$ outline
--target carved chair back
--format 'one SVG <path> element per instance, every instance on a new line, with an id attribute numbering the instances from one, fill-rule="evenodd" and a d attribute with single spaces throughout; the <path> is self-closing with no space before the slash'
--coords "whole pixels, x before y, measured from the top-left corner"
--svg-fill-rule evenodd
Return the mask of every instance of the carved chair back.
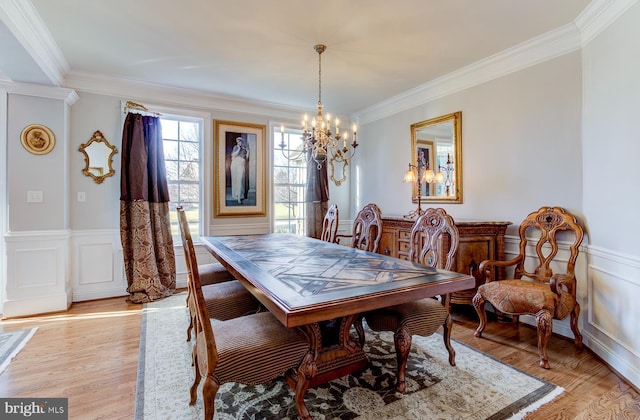
<path id="1" fill-rule="evenodd" d="M 558 240 L 559 235 L 564 239 L 573 236 L 573 241 L 570 245 L 570 255 L 567 261 L 565 275 L 574 276 L 575 263 L 579 253 L 579 247 L 583 239 L 584 233 L 582 228 L 574 216 L 560 207 L 542 207 L 537 211 L 530 213 L 520 226 L 519 231 L 520 240 L 518 262 L 515 267 L 514 278 L 526 277 L 542 283 L 548 283 L 554 274 L 551 265 L 558 252 Z M 535 251 L 535 257 L 527 257 L 527 252 L 531 252 L 532 246 Z M 568 236 L 560 232 L 569 232 Z M 526 267 L 534 267 L 529 271 Z M 575 290 L 573 295 L 575 297 Z"/>
<path id="2" fill-rule="evenodd" d="M 415 222 L 412 228 L 410 235 L 409 260 L 421 264 L 446 270 L 450 270 L 459 245 L 459 232 L 452 217 L 442 208 L 428 208 Z"/>
<path id="3" fill-rule="evenodd" d="M 381 212 L 379 208 L 376 204 L 370 203 L 363 207 L 359 212 L 354 221 L 352 239 L 352 247 L 371 252 L 377 252 L 379 243 L 382 235 L 382 227 Z"/>
<path id="4" fill-rule="evenodd" d="M 336 243 L 336 236 L 338 228 L 339 214 L 338 208 L 336 204 L 332 204 L 328 209 L 325 215 L 323 222 L 321 236 L 320 240 L 327 242 Z"/>

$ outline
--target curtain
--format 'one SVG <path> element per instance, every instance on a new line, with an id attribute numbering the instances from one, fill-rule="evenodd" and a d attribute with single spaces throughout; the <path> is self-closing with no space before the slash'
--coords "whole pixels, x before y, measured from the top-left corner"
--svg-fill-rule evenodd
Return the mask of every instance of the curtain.
<path id="1" fill-rule="evenodd" d="M 317 163 L 311 158 L 307 165 L 307 185 L 305 201 L 306 205 L 306 224 L 307 236 L 319 239 L 321 237 L 323 220 L 328 209 L 329 193 L 329 188 L 327 170 L 327 161 L 324 162 L 319 170 Z"/>
<path id="2" fill-rule="evenodd" d="M 120 230 L 126 276 L 128 285 L 129 300 L 135 303 L 149 302 L 174 294 L 176 286 L 175 257 L 170 223 L 169 198 L 160 121 L 158 117 L 129 112 L 127 115 L 123 130 L 121 165 Z"/>

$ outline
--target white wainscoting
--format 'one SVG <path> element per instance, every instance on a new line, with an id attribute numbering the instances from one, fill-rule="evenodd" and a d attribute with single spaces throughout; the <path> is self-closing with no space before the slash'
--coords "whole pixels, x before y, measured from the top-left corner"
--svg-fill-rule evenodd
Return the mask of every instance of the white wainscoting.
<path id="1" fill-rule="evenodd" d="M 126 294 L 127 283 L 124 268 L 122 249 L 119 230 L 86 230 L 74 231 L 72 237 L 72 263 L 73 285 L 73 302 L 128 295 Z"/>
<path id="2" fill-rule="evenodd" d="M 640 300 L 640 258 L 596 247 L 589 247 L 588 282 L 588 304 L 583 312 L 586 325 L 583 332 L 585 336 L 585 344 L 614 369 L 640 389 L 640 338 L 638 324 L 640 317 L 640 308 L 637 304 Z"/>
<path id="3" fill-rule="evenodd" d="M 7 278 L 5 299 L 3 303 L 3 318 L 14 317 L 65 310 L 70 306 L 72 299 L 72 289 L 69 272 L 69 244 L 70 232 L 66 230 L 60 231 L 45 231 L 11 232 L 5 235 L 7 258 Z"/>

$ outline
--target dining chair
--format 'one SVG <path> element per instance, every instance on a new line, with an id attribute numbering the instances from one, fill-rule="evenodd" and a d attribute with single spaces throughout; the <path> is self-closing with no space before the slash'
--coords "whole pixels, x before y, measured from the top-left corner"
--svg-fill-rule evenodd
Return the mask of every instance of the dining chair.
<path id="1" fill-rule="evenodd" d="M 254 313 L 247 316 L 220 321 L 211 318 L 208 305 L 205 301 L 190 233 L 186 229 L 183 242 L 191 275 L 190 280 L 192 291 L 190 298 L 195 309 L 194 329 L 195 333 L 195 341 L 193 351 L 195 378 L 190 390 L 190 405 L 196 404 L 197 390 L 203 375 L 205 379 L 202 390 L 205 414 L 205 419 L 213 419 L 215 412 L 215 397 L 221 385 L 228 382 L 236 382 L 248 385 L 261 384 L 278 377 L 285 372 L 287 382 L 294 391 L 294 399 L 300 418 L 307 420 L 311 418 L 303 400 L 310 381 L 316 374 L 315 352 L 311 350 L 308 339 L 297 329 L 286 328 L 269 312 Z"/>
<path id="2" fill-rule="evenodd" d="M 212 264 L 197 265 L 198 273 L 203 269 L 209 283 L 202 285 L 202 292 L 210 315 L 216 319 L 225 320 L 242 316 L 250 313 L 254 313 L 260 310 L 260 305 L 256 298 L 236 279 L 223 279 L 216 267 L 212 269 Z M 187 269 L 187 304 L 190 314 L 190 321 L 187 331 L 187 341 L 191 341 L 191 334 L 195 313 L 195 308 L 191 300 L 192 289 L 189 285 L 193 274 L 186 248 L 183 247 Z M 186 214 L 180 205 L 177 210 L 180 231 L 183 244 L 189 242 L 193 246 Z"/>
<path id="3" fill-rule="evenodd" d="M 455 367 L 455 352 L 451 344 L 451 336 L 452 320 L 450 314 L 450 297 L 447 293 L 439 298 L 425 298 L 368 312 L 362 315 L 370 328 L 375 331 L 393 331 L 397 362 L 396 391 L 401 392 L 406 391 L 406 371 L 413 335 L 430 336 L 443 326 L 443 342 L 449 354 L 449 363 Z M 441 208 L 428 208 L 415 222 L 410 233 L 409 260 L 417 263 L 450 271 L 459 243 L 459 233 L 452 217 Z M 364 331 L 361 321 L 355 325 L 361 346 L 364 344 Z"/>
<path id="4" fill-rule="evenodd" d="M 351 238 L 351 247 L 371 252 L 377 252 L 382 233 L 382 224 L 381 211 L 377 205 L 373 203 L 369 203 L 360 210 L 356 216 L 353 226 L 351 235 L 336 235 L 336 241 L 339 243 L 340 238 Z"/>
<path id="5" fill-rule="evenodd" d="M 337 204 L 332 204 L 328 209 L 324 217 L 322 228 L 321 236 L 320 238 L 322 241 L 334 243 L 336 242 L 336 237 L 338 228 L 339 218 L 339 212 Z"/>
<path id="6" fill-rule="evenodd" d="M 519 255 L 508 261 L 485 260 L 480 263 L 479 272 L 485 276 L 485 284 L 480 285 L 472 302 L 481 321 L 474 335 L 481 338 L 487 322 L 485 302 L 489 302 L 496 310 L 513 316 L 514 325 L 518 323 L 519 315 L 529 314 L 536 317 L 538 340 L 539 365 L 546 369 L 550 368 L 546 347 L 553 330 L 553 319 L 563 319 L 570 314 L 570 326 L 574 336 L 574 344 L 578 352 L 582 350 L 582 336 L 578 327 L 578 321 L 580 306 L 576 298 L 577 281 L 574 270 L 584 233 L 575 216 L 560 207 L 543 207 L 529 214 L 519 227 Z M 556 258 L 559 248 L 558 235 L 562 241 L 567 241 L 569 252 L 568 258 Z M 513 269 L 513 277 L 502 280 L 495 280 L 496 270 L 504 270 L 509 267 Z M 565 272 L 554 274 L 552 266 Z"/>

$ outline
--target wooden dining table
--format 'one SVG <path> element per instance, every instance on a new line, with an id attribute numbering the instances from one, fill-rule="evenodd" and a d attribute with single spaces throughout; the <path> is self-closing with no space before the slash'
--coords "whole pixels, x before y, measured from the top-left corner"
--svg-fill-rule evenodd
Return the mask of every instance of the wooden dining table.
<path id="1" fill-rule="evenodd" d="M 311 348 L 316 351 L 317 372 L 309 387 L 361 370 L 369 364 L 361 346 L 350 335 L 351 326 L 358 315 L 364 312 L 414 300 L 448 294 L 473 287 L 476 281 L 471 275 L 441 270 L 383 255 L 293 234 L 276 233 L 256 235 L 201 237 L 204 247 L 222 264 L 286 327 L 299 327 L 309 340 Z"/>

